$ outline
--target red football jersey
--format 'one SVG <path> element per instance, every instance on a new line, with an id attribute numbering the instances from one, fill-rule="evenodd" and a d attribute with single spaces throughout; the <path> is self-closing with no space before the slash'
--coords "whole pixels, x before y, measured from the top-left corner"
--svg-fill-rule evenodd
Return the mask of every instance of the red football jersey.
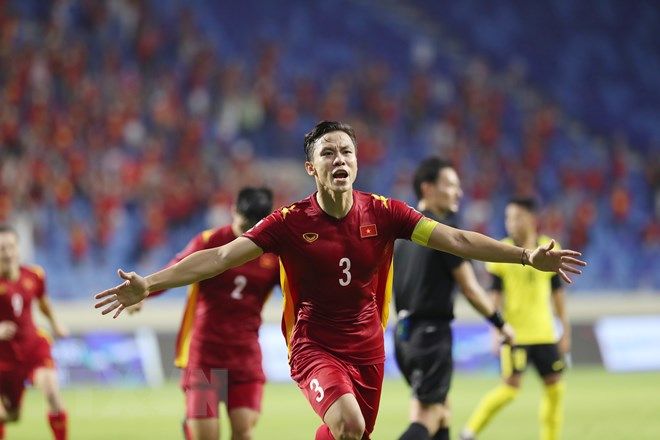
<path id="1" fill-rule="evenodd" d="M 187 302 L 178 337 L 175 364 L 180 367 L 205 365 L 220 368 L 243 367 L 251 359 L 227 359 L 217 347 L 222 346 L 244 347 L 246 356 L 260 357 L 258 341 L 258 332 L 262 322 L 261 313 L 264 304 L 272 290 L 279 282 L 279 262 L 274 254 L 264 254 L 258 258 L 243 265 L 226 271 L 219 275 L 192 285 L 189 289 Z M 194 252 L 227 244 L 236 238 L 230 225 L 216 229 L 204 231 L 192 239 L 184 250 L 173 259 L 170 265 L 174 264 Z"/>
<path id="2" fill-rule="evenodd" d="M 20 267 L 20 276 L 15 280 L 0 279 L 0 321 L 12 321 L 16 323 L 17 329 L 14 337 L 10 340 L 0 341 L 0 369 L 14 368 L 27 360 L 27 355 L 26 349 L 37 339 L 38 331 L 33 321 L 32 314 L 32 300 L 45 296 L 45 280 L 43 271 L 39 266 Z"/>
<path id="3" fill-rule="evenodd" d="M 319 206 L 315 194 L 290 206 L 280 209 L 263 220 L 244 235 L 252 240 L 264 251 L 279 255 L 283 270 L 281 283 L 284 296 L 284 307 L 282 327 L 291 355 L 295 356 L 297 350 L 309 343 L 315 344 L 353 364 L 372 364 L 384 361 L 383 328 L 386 324 L 391 294 L 393 245 L 396 238 L 409 239 L 422 215 L 404 203 L 381 196 L 353 190 L 354 204 L 345 218 L 337 219 L 326 214 Z"/>

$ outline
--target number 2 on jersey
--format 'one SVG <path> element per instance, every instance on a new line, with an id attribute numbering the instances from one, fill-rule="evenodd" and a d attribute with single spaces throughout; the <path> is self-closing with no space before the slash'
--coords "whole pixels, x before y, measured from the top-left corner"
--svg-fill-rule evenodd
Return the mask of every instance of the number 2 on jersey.
<path id="1" fill-rule="evenodd" d="M 247 283 L 247 278 L 243 275 L 238 275 L 234 280 L 235 287 L 233 290 L 230 295 L 232 299 L 234 299 L 239 300 L 243 298 L 242 292 L 245 287 L 246 287 Z"/>
<path id="2" fill-rule="evenodd" d="M 339 280 L 339 284 L 344 287 L 348 286 L 350 284 L 352 276 L 350 271 L 351 267 L 351 262 L 349 258 L 345 257 L 342 257 L 339 262 L 339 266 L 343 268 L 342 272 L 344 273 L 345 277 L 346 278 L 340 278 Z"/>

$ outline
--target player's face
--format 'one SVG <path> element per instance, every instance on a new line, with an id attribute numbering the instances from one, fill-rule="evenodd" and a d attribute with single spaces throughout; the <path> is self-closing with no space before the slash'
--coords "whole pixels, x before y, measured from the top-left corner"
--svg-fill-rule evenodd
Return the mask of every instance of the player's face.
<path id="1" fill-rule="evenodd" d="M 0 232 L 0 274 L 7 275 L 16 271 L 19 265 L 18 241 L 16 235 L 11 232 Z"/>
<path id="2" fill-rule="evenodd" d="M 463 193 L 461 186 L 461 182 L 455 170 L 449 167 L 445 167 L 439 171 L 438 177 L 434 185 L 431 185 L 426 197 L 431 208 L 444 213 L 457 213 Z"/>
<path id="3" fill-rule="evenodd" d="M 527 209 L 515 204 L 508 204 L 505 210 L 505 225 L 508 235 L 518 242 L 522 242 L 529 234 L 534 232 L 536 226 L 535 215 Z"/>
<path id="4" fill-rule="evenodd" d="M 305 164 L 308 174 L 314 176 L 320 190 L 335 192 L 347 192 L 352 190 L 352 185 L 356 178 L 357 174 L 357 166 L 356 149 L 349 135 L 341 131 L 336 131 L 325 134 L 316 141 L 313 151 L 312 159 Z"/>

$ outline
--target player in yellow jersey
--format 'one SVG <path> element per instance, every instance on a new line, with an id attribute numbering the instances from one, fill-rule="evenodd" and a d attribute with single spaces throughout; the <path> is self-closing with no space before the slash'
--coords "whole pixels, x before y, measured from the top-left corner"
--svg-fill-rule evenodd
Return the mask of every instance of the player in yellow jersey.
<path id="1" fill-rule="evenodd" d="M 561 377 L 564 366 L 563 357 L 570 352 L 571 338 L 565 303 L 565 294 L 559 279 L 555 274 L 536 271 L 527 266 L 496 263 L 487 263 L 486 268 L 493 276 L 493 288 L 496 304 L 503 309 L 504 318 L 515 329 L 516 345 L 512 347 L 503 345 L 500 352 L 503 382 L 484 396 L 470 417 L 466 426 L 460 436 L 461 440 L 473 440 L 497 412 L 516 397 L 521 384 L 522 375 L 529 363 L 534 364 L 545 385 L 540 408 L 541 440 L 555 440 L 560 438 L 563 419 L 564 384 Z M 509 235 L 503 242 L 525 247 L 533 247 L 547 244 L 552 239 L 537 232 L 536 205 L 533 199 L 525 198 L 513 198 L 507 205 L 505 213 L 506 230 Z M 561 337 L 557 340 L 551 304 L 552 302 L 563 329 Z"/>

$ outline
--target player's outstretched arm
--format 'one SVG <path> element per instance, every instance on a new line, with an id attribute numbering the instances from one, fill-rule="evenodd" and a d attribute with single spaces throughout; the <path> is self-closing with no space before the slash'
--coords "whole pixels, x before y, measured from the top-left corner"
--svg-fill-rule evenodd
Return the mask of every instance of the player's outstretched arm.
<path id="1" fill-rule="evenodd" d="M 488 295 L 478 282 L 471 263 L 467 261 L 463 261 L 459 266 L 452 271 L 454 278 L 458 284 L 462 293 L 474 309 L 491 322 L 499 332 L 502 343 L 513 345 L 515 333 L 513 329 L 508 323 L 494 319 L 495 314 L 498 309 L 489 298 Z"/>
<path id="2" fill-rule="evenodd" d="M 475 232 L 453 228 L 437 222 L 430 235 L 427 246 L 438 250 L 448 252 L 466 258 L 484 261 L 524 264 L 528 264 L 539 270 L 558 273 L 565 282 L 572 283 L 567 273 L 582 274 L 578 267 L 586 266 L 585 262 L 577 259 L 582 253 L 567 249 L 553 250 L 555 244 L 554 240 L 534 250 L 525 249 L 507 244 Z"/>
<path id="3" fill-rule="evenodd" d="M 69 336 L 69 330 L 64 326 L 56 319 L 49 300 L 45 295 L 40 297 L 38 301 L 38 307 L 42 314 L 46 317 L 50 324 L 53 331 L 55 337 L 60 338 Z"/>
<path id="4" fill-rule="evenodd" d="M 104 308 L 101 314 L 105 315 L 114 311 L 113 319 L 119 316 L 124 309 L 143 300 L 152 292 L 192 284 L 217 275 L 228 269 L 238 266 L 258 257 L 263 253 L 262 249 L 247 238 L 239 237 L 226 245 L 193 253 L 174 265 L 153 274 L 143 277 L 134 272 L 127 273 L 120 269 L 117 274 L 126 281 L 119 285 L 95 295 L 95 299 L 101 300 L 95 304 L 95 308 Z"/>

